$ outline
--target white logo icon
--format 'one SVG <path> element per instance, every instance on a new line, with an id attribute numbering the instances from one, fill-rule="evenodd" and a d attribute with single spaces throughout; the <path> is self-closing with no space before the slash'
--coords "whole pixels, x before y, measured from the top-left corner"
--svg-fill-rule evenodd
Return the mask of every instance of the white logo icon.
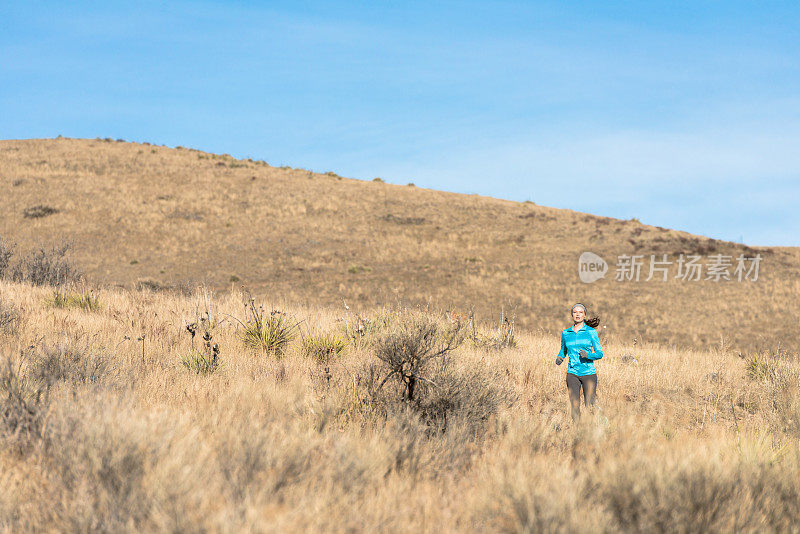
<path id="1" fill-rule="evenodd" d="M 608 265 L 605 260 L 596 254 L 587 251 L 582 253 L 579 258 L 578 267 L 579 276 L 582 282 L 587 283 L 591 283 L 605 277 L 605 275 L 608 270 Z"/>

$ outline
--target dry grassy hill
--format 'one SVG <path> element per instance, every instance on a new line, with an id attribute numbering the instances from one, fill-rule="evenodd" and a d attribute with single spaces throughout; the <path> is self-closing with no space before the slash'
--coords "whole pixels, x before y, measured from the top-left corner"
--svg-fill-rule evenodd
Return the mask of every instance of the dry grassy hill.
<path id="1" fill-rule="evenodd" d="M 594 216 L 565 209 L 346 178 L 200 152 L 189 149 L 100 140 L 44 140 L 0 141 L 0 236 L 16 242 L 21 249 L 66 238 L 74 242 L 74 260 L 93 284 L 134 286 L 138 283 L 164 287 L 203 282 L 221 291 L 241 284 L 257 293 L 308 305 L 342 305 L 342 300 L 358 310 L 377 305 L 433 303 L 438 306 L 474 307 L 478 321 L 498 320 L 502 309 L 516 316 L 517 324 L 525 329 L 553 333 L 566 326 L 570 303 L 582 301 L 603 318 L 609 338 L 630 344 L 635 339 L 695 347 L 716 345 L 741 350 L 798 350 L 794 313 L 787 328 L 785 311 L 795 309 L 799 290 L 800 248 L 758 249 L 624 220 Z M 614 280 L 616 257 L 637 254 L 700 254 L 704 264 L 711 254 L 762 256 L 758 281 L 689 281 L 673 278 L 677 267 L 672 264 L 669 282 L 646 281 L 648 264 L 643 267 L 641 282 Z M 610 264 L 607 278 L 591 284 L 580 283 L 577 272 L 578 255 L 587 250 L 603 256 Z"/>

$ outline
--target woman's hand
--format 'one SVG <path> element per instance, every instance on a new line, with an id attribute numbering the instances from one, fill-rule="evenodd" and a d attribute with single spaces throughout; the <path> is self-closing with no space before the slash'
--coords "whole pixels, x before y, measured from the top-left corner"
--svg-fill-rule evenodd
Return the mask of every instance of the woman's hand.
<path id="1" fill-rule="evenodd" d="M 557 355 L 556 362 L 555 360 L 556 365 L 561 365 L 564 359 L 564 357 L 559 355 L 558 357 Z"/>
<path id="2" fill-rule="evenodd" d="M 579 352 L 580 356 L 583 358 L 588 358 L 588 354 L 586 350 L 582 349 Z"/>

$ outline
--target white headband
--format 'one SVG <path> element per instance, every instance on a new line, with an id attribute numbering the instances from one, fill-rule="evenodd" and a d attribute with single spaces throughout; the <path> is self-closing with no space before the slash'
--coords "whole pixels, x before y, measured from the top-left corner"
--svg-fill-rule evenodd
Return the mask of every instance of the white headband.
<path id="1" fill-rule="evenodd" d="M 571 309 L 572 312 L 576 307 L 580 307 L 583 308 L 584 313 L 586 313 L 586 308 L 583 304 L 579 303 L 576 303 Z"/>

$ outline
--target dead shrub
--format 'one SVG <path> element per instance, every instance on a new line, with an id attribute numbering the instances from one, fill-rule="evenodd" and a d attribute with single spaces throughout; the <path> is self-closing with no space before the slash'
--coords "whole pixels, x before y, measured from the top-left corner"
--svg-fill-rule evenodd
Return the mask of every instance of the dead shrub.
<path id="1" fill-rule="evenodd" d="M 375 356 L 385 364 L 387 373 L 381 385 L 393 378 L 402 386 L 402 399 L 414 402 L 417 385 L 424 382 L 429 382 L 429 366 L 435 360 L 456 349 L 463 342 L 464 334 L 461 322 L 455 321 L 443 328 L 428 316 L 421 313 L 413 313 L 403 317 L 395 327 L 377 341 L 375 348 Z"/>
<path id="2" fill-rule="evenodd" d="M 414 313 L 402 318 L 395 327 L 376 342 L 376 356 L 383 365 L 362 370 L 361 376 L 366 377 L 365 384 L 375 413 L 387 418 L 406 409 L 412 409 L 426 426 L 430 435 L 447 433 L 451 428 L 459 428 L 473 439 L 481 439 L 491 416 L 503 406 L 510 406 L 516 399 L 506 377 L 498 372 L 493 372 L 483 363 L 458 361 L 452 353 L 464 340 L 464 329 L 456 318 L 438 322 L 424 314 Z"/>
<path id="3" fill-rule="evenodd" d="M 18 282 L 27 282 L 37 286 L 59 286 L 80 280 L 81 274 L 67 257 L 70 246 L 67 242 L 49 249 L 41 248 L 32 252 L 21 259 L 11 270 L 11 279 Z"/>
<path id="4" fill-rule="evenodd" d="M 2 299 L 0 299 L 0 334 L 14 334 L 17 332 L 21 319 L 19 310 L 15 307 Z"/>
<path id="5" fill-rule="evenodd" d="M 40 438 L 43 426 L 44 415 L 47 409 L 49 397 L 49 390 L 45 385 L 31 380 L 23 374 L 21 362 L 8 356 L 0 369 L 0 438 L 12 447 L 19 449 L 27 449 Z"/>
<path id="6" fill-rule="evenodd" d="M 54 495 L 48 522 L 54 530 L 87 532 L 168 531 L 206 531 L 197 520 L 207 516 L 212 495 L 219 495 L 212 455 L 198 434 L 179 419 L 162 412 L 141 412 L 123 399 L 79 394 L 75 399 L 58 404 L 51 414 L 43 438 L 43 449 L 52 478 Z M 197 481 L 202 481 L 203 491 L 198 490 Z"/>
<path id="7" fill-rule="evenodd" d="M 5 278 L 7 274 L 10 274 L 11 258 L 13 257 L 15 245 L 5 240 L 0 235 L 0 279 Z"/>
<path id="8" fill-rule="evenodd" d="M 445 431 L 454 424 L 464 426 L 472 435 L 479 436 L 483 434 L 490 418 L 502 408 L 510 407 L 517 399 L 512 387 L 503 373 L 491 369 L 482 362 L 462 362 L 457 366 L 454 357 L 446 356 L 435 363 L 431 371 L 430 380 L 422 382 L 419 393 L 419 399 L 415 407 L 428 424 L 441 431 Z"/>
<path id="9" fill-rule="evenodd" d="M 55 344 L 40 347 L 31 353 L 28 374 L 31 379 L 49 388 L 60 382 L 67 383 L 72 386 L 99 384 L 111 378 L 116 374 L 116 370 L 112 367 L 110 358 L 102 351 L 85 342 L 70 338 L 65 338 Z"/>

